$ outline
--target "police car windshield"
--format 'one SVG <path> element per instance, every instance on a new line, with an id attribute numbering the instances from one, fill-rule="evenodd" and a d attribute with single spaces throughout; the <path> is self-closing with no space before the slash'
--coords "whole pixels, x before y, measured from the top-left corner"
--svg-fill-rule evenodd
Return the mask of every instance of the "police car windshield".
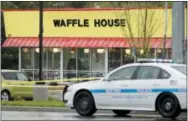
<path id="1" fill-rule="evenodd" d="M 179 71 L 185 75 L 186 75 L 186 66 L 170 66 L 173 68 Z"/>

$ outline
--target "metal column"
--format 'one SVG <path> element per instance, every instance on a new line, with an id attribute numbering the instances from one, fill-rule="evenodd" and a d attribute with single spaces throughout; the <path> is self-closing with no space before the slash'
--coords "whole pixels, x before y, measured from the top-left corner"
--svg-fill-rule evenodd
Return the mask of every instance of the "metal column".
<path id="1" fill-rule="evenodd" d="M 172 10 L 172 58 L 174 62 L 181 63 L 185 63 L 183 57 L 184 59 L 183 55 L 184 47 L 184 3 L 179 1 L 178 2 L 174 2 Z"/>
<path id="2" fill-rule="evenodd" d="M 41 1 L 38 3 L 40 4 L 39 19 L 39 51 L 40 49 L 39 56 L 39 80 L 43 80 L 43 2 Z"/>
<path id="3" fill-rule="evenodd" d="M 108 48 L 105 48 L 105 77 L 108 73 Z"/>
<path id="4" fill-rule="evenodd" d="M 164 22 L 164 35 L 163 46 L 162 55 L 162 59 L 165 59 L 166 57 L 167 52 L 166 51 L 166 38 L 167 34 L 166 36 L 167 31 L 168 19 L 168 3 L 166 0 L 165 5 L 165 12 L 164 16 L 165 14 L 164 19 L 165 17 Z"/>
<path id="5" fill-rule="evenodd" d="M 20 72 L 21 69 L 21 47 L 19 47 L 19 59 L 18 68 Z"/>
<path id="6" fill-rule="evenodd" d="M 61 49 L 60 54 L 60 79 L 63 79 L 63 49 Z"/>

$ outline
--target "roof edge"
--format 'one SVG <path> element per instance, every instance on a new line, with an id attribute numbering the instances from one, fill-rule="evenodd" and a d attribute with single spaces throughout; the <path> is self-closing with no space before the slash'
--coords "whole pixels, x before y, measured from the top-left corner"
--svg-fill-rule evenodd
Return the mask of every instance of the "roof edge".
<path id="1" fill-rule="evenodd" d="M 114 10 L 133 10 L 142 9 L 144 8 L 139 8 L 131 7 L 129 8 L 44 8 L 44 11 L 99 11 Z M 39 11 L 39 9 L 1 9 L 1 11 Z M 147 8 L 150 9 L 164 9 L 164 7 L 160 7 L 156 8 L 150 7 L 152 8 Z M 168 9 L 172 9 L 172 7 L 168 7 Z"/>

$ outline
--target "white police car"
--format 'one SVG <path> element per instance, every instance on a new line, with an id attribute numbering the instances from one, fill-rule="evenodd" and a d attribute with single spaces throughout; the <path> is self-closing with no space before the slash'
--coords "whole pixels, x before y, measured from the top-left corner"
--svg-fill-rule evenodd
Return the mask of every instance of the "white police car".
<path id="1" fill-rule="evenodd" d="M 95 113 L 99 109 L 105 109 L 112 110 L 115 114 L 120 115 L 125 115 L 129 113 L 133 110 L 154 111 L 158 111 L 163 117 L 168 118 L 174 118 L 178 116 L 183 110 L 187 110 L 186 105 L 186 65 L 182 64 L 158 63 L 136 63 L 132 64 L 128 64 L 120 67 L 114 70 L 107 75 L 107 77 L 97 81 L 91 81 L 72 85 L 64 89 L 64 93 L 63 100 L 65 103 L 65 105 L 74 109 L 82 116 L 90 116 Z"/>

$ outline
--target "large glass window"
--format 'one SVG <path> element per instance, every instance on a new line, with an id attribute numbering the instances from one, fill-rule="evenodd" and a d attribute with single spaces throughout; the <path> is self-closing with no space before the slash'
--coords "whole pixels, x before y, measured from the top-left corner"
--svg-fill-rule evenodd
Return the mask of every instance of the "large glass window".
<path id="1" fill-rule="evenodd" d="M 77 51 L 77 61 L 78 73 L 78 77 L 90 77 L 90 72 L 89 74 L 90 70 L 90 59 L 89 61 L 90 57 L 89 59 L 90 55 L 89 57 L 90 53 L 90 50 L 86 48 L 78 48 Z"/>
<path id="2" fill-rule="evenodd" d="M 121 50 L 123 49 L 119 48 L 111 48 L 109 49 L 108 50 L 108 68 L 109 72 L 113 70 L 122 65 L 122 54 L 121 56 L 122 52 Z"/>
<path id="3" fill-rule="evenodd" d="M 33 69 L 34 66 L 33 63 L 34 58 L 32 52 L 33 54 L 33 48 L 21 48 L 21 56 L 22 54 L 21 60 L 22 64 L 21 62 L 21 68 L 24 69 Z"/>
<path id="4" fill-rule="evenodd" d="M 60 49 L 56 48 L 43 48 L 43 58 L 42 56 L 43 62 L 42 61 L 43 70 L 43 79 L 59 79 L 60 77 Z M 39 78 L 39 48 L 22 48 L 22 70 L 23 70 L 31 77 L 35 80 L 38 80 Z"/>
<path id="5" fill-rule="evenodd" d="M 96 49 L 91 49 L 91 56 L 90 54 L 91 58 L 90 57 L 91 61 L 91 76 L 96 76 L 94 77 L 98 76 L 96 77 L 100 76 L 103 76 L 105 72 L 105 49 L 101 48 L 94 48 Z"/>
<path id="6" fill-rule="evenodd" d="M 133 63 L 134 62 L 134 58 L 133 58 L 131 49 L 129 48 L 109 48 L 108 51 L 108 70 L 109 72 L 121 66 L 129 63 Z"/>
<path id="7" fill-rule="evenodd" d="M 34 65 L 35 60 L 35 56 L 34 53 L 35 49 L 33 48 L 21 48 L 21 69 L 25 71 L 28 75 L 30 77 L 31 77 L 36 80 L 35 77 L 34 71 L 35 63 Z"/>
<path id="8" fill-rule="evenodd" d="M 44 71 L 44 78 L 49 79 L 59 79 L 60 77 L 60 49 L 58 48 L 46 48 L 43 56 L 44 65 L 43 63 Z"/>
<path id="9" fill-rule="evenodd" d="M 130 63 L 134 63 L 134 58 L 132 54 L 133 53 L 131 48 L 122 48 L 122 65 L 129 64 Z"/>
<path id="10" fill-rule="evenodd" d="M 77 70 L 77 66 L 76 62 L 77 63 L 76 61 L 77 49 L 73 48 L 64 48 L 63 51 L 63 56 L 64 54 L 63 59 L 63 64 L 64 78 L 73 78 L 77 77 L 77 72 L 76 68 Z"/>

